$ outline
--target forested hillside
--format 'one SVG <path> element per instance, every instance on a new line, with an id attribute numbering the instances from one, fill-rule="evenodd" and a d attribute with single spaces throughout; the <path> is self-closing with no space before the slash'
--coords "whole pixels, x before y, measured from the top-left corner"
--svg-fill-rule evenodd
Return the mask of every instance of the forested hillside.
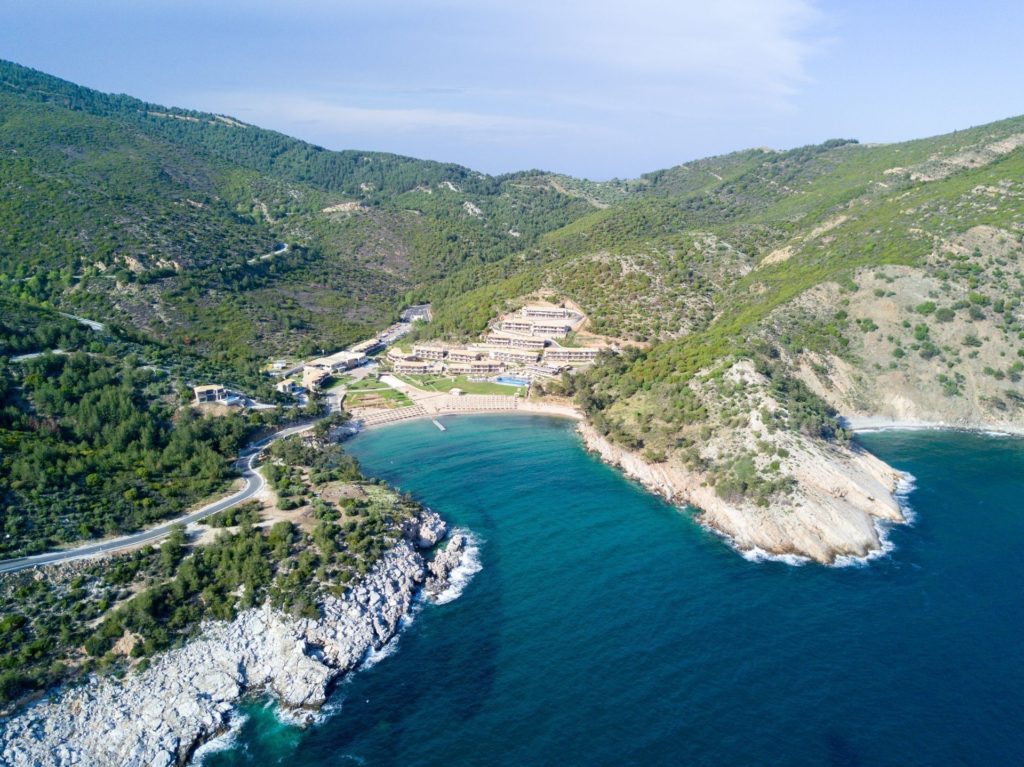
<path id="1" fill-rule="evenodd" d="M 539 291 L 577 304 L 588 316 L 588 330 L 619 349 L 588 373 L 548 385 L 554 393 L 574 394 L 603 434 L 666 465 L 681 467 L 734 503 L 777 504 L 798 484 L 795 452 L 846 444 L 842 416 L 875 415 L 973 425 L 1022 425 L 1024 405 L 1019 386 L 1023 365 L 1024 117 L 900 144 L 866 146 L 845 138 L 785 151 L 753 149 L 687 163 L 627 181 L 595 182 L 535 171 L 492 177 L 457 166 L 371 152 L 331 151 L 223 116 L 155 105 L 94 91 L 9 63 L 0 63 L 0 297 L 18 316 L 54 307 L 106 321 L 124 343 L 132 342 L 163 368 L 213 366 L 220 374 L 259 387 L 259 365 L 272 355 L 339 347 L 385 325 L 404 304 L 430 300 L 436 319 L 420 335 L 465 338 L 481 333 L 489 319 Z M 73 434 L 76 415 L 50 403 L 28 373 L 10 390 L 45 418 L 68 420 L 61 441 Z M 80 330 L 50 315 L 36 346 L 88 347 Z M 93 362 L 48 359 L 24 368 L 59 377 Z M 104 373 L 124 396 L 148 384 L 123 371 Z M 5 321 L 6 354 L 32 347 Z M 771 435 L 800 435 L 800 445 Z"/>
<path id="2" fill-rule="evenodd" d="M 594 209 L 592 201 L 556 190 L 537 172 L 494 178 L 456 166 L 378 153 L 330 151 L 223 116 L 152 105 L 126 96 L 110 96 L 7 62 L 0 62 L 0 291 L 20 301 L 66 307 L 130 325 L 164 341 L 191 346 L 240 365 L 282 351 L 302 352 L 348 343 L 389 322 L 408 297 L 420 295 L 437 280 L 506 256 L 536 241 L 542 235 Z"/>
<path id="3" fill-rule="evenodd" d="M 608 358 L 588 374 L 549 388 L 574 395 L 601 431 L 623 445 L 715 488 L 734 505 L 800 506 L 798 499 L 784 500 L 800 468 L 787 435 L 799 434 L 809 447 L 848 440 L 840 415 L 1018 428 L 1024 427 L 1024 400 L 1019 389 L 1024 358 L 1024 119 L 1016 118 L 949 135 L 894 145 L 866 146 L 839 140 L 789 151 L 752 150 L 692 163 L 641 177 L 618 204 L 596 211 L 544 236 L 533 251 L 486 268 L 490 283 L 475 289 L 436 289 L 435 330 L 460 337 L 480 331 L 488 317 L 537 290 L 578 303 L 590 319 L 590 329 L 636 351 Z"/>

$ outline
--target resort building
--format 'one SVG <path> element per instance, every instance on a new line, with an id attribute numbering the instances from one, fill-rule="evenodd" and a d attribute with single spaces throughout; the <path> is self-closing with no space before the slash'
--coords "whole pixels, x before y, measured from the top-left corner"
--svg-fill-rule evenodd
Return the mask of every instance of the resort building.
<path id="1" fill-rule="evenodd" d="M 568 320 L 572 318 L 570 311 L 562 307 L 548 306 L 538 306 L 527 306 L 522 309 L 521 314 L 523 317 L 533 319 L 559 319 Z"/>
<path id="2" fill-rule="evenodd" d="M 436 373 L 440 371 L 440 366 L 436 361 L 408 360 L 403 360 L 395 361 L 393 365 L 394 371 L 399 374 L 418 375 L 423 375 Z"/>
<path id="3" fill-rule="evenodd" d="M 571 329 L 570 325 L 564 322 L 548 321 L 541 321 L 533 324 L 532 329 L 532 335 L 550 338 L 558 338 L 563 337 L 569 333 Z"/>
<path id="4" fill-rule="evenodd" d="M 495 360 L 482 360 L 470 363 L 470 368 L 469 374 L 473 375 L 480 375 L 503 372 L 506 366 L 502 362 Z"/>
<path id="5" fill-rule="evenodd" d="M 544 354 L 544 362 L 580 363 L 593 362 L 597 357 L 601 350 L 597 348 L 583 348 L 553 347 L 546 350 Z"/>
<path id="6" fill-rule="evenodd" d="M 487 345 L 496 346 L 510 346 L 514 348 L 518 348 L 542 350 L 546 344 L 545 339 L 528 336 L 512 336 L 493 333 L 487 336 Z"/>
<path id="7" fill-rule="evenodd" d="M 356 344 L 350 347 L 348 351 L 360 353 L 365 355 L 369 355 L 379 350 L 384 347 L 384 343 L 378 338 L 372 338 Z"/>
<path id="8" fill-rule="evenodd" d="M 350 351 L 340 351 L 331 355 L 315 359 L 307 363 L 307 366 L 322 368 L 331 372 L 351 369 L 367 362 L 367 358 L 366 353 Z"/>
<path id="9" fill-rule="evenodd" d="M 324 380 L 330 376 L 331 372 L 329 369 L 320 366 L 306 365 L 303 369 L 303 375 L 302 384 L 303 388 L 310 392 L 316 391 Z"/>
<path id="10" fill-rule="evenodd" d="M 193 387 L 194 394 L 197 403 L 221 402 L 226 400 L 228 396 L 226 388 L 221 385 L 215 384 L 197 386 Z"/>
<path id="11" fill-rule="evenodd" d="M 500 321 L 500 329 L 508 333 L 521 333 L 529 335 L 533 334 L 534 323 L 532 321 L 518 318 L 511 318 Z"/>
<path id="12" fill-rule="evenodd" d="M 401 361 L 414 359 L 415 355 L 404 351 L 397 346 L 393 346 L 388 349 L 386 356 L 387 360 L 392 363 Z"/>
<path id="13" fill-rule="evenodd" d="M 519 349 L 508 347 L 484 347 L 480 348 L 493 359 L 524 364 L 538 361 L 540 358 L 540 352 L 536 350 L 523 349 Z"/>
<path id="14" fill-rule="evenodd" d="M 480 349 L 472 349 L 463 348 L 459 349 L 451 349 L 448 353 L 448 359 L 453 362 L 472 362 L 480 359 L 481 355 Z"/>
<path id="15" fill-rule="evenodd" d="M 287 378 L 277 383 L 276 388 L 278 392 L 290 395 L 294 395 L 303 390 L 302 387 L 295 379 Z"/>
<path id="16" fill-rule="evenodd" d="M 549 320 L 541 320 L 535 321 L 518 318 L 501 320 L 500 329 L 505 332 L 550 338 L 564 337 L 572 329 L 568 323 Z"/>
<path id="17" fill-rule="evenodd" d="M 448 362 L 446 365 L 446 372 L 450 375 L 454 376 L 463 375 L 468 375 L 472 374 L 472 363 L 466 362 Z"/>
<path id="18" fill-rule="evenodd" d="M 569 366 L 563 365 L 540 364 L 527 365 L 525 371 L 532 379 L 541 378 L 552 378 L 556 377 Z"/>
<path id="19" fill-rule="evenodd" d="M 413 355 L 424 360 L 441 360 L 445 358 L 446 350 L 442 347 L 423 344 L 416 344 L 413 348 Z"/>

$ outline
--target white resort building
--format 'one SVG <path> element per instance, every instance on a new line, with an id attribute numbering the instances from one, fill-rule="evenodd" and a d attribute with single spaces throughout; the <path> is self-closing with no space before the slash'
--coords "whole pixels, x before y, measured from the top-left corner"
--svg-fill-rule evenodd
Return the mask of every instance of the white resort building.
<path id="1" fill-rule="evenodd" d="M 473 362 L 479 360 L 482 352 L 478 349 L 472 349 L 462 348 L 460 349 L 450 349 L 448 355 L 448 359 L 453 362 L 459 362 L 464 363 Z"/>
<path id="2" fill-rule="evenodd" d="M 524 364 L 540 360 L 540 351 L 497 346 L 499 347 L 480 347 L 480 351 L 491 358 L 504 361 Z"/>
<path id="3" fill-rule="evenodd" d="M 557 376 L 569 366 L 565 365 L 556 365 L 540 363 L 526 366 L 525 373 L 533 379 L 542 378 L 553 378 Z"/>
<path id="4" fill-rule="evenodd" d="M 571 325 L 567 322 L 561 322 L 554 320 L 532 320 L 518 317 L 501 320 L 499 328 L 505 333 L 520 334 L 545 338 L 558 338 L 563 337 L 571 331 Z"/>
<path id="5" fill-rule="evenodd" d="M 522 316 L 526 318 L 537 319 L 554 319 L 571 320 L 574 315 L 567 309 L 563 307 L 536 305 L 523 307 L 521 311 Z"/>
<path id="6" fill-rule="evenodd" d="M 372 338 L 349 347 L 349 351 L 368 355 L 384 347 L 384 343 L 378 338 Z"/>
<path id="7" fill-rule="evenodd" d="M 508 346 L 516 348 L 543 350 L 547 343 L 545 339 L 531 336 L 509 335 L 490 333 L 487 338 L 487 345 L 494 346 Z"/>
<path id="8" fill-rule="evenodd" d="M 224 386 L 215 384 L 203 385 L 193 387 L 196 403 L 222 402 L 228 398 L 228 392 Z"/>
<path id="9" fill-rule="evenodd" d="M 306 365 L 303 369 L 302 387 L 311 393 L 317 390 L 322 382 L 331 375 L 331 369 L 314 365 Z"/>
<path id="10" fill-rule="evenodd" d="M 446 371 L 449 375 L 456 376 L 460 375 L 473 376 L 482 376 L 491 374 L 504 372 L 506 367 L 501 361 L 487 359 L 485 360 L 478 360 L 471 362 L 449 363 L 446 367 Z"/>
<path id="11" fill-rule="evenodd" d="M 367 362 L 367 357 L 365 353 L 349 351 L 340 351 L 330 355 L 309 361 L 305 366 L 320 368 L 333 372 L 351 369 Z"/>
<path id="12" fill-rule="evenodd" d="M 302 387 L 299 382 L 292 378 L 287 378 L 277 383 L 276 388 L 278 392 L 290 395 L 294 395 L 302 391 Z"/>
<path id="13" fill-rule="evenodd" d="M 596 359 L 602 349 L 590 347 L 553 347 L 546 350 L 543 357 L 545 362 L 579 363 L 592 362 Z"/>
<path id="14" fill-rule="evenodd" d="M 402 359 L 393 362 L 393 369 L 397 374 L 424 375 L 438 373 L 441 369 L 441 365 L 435 361 L 430 361 L 410 359 Z"/>
<path id="15" fill-rule="evenodd" d="M 417 344 L 413 346 L 413 355 L 418 358 L 424 360 L 441 360 L 445 358 L 446 354 L 446 349 L 442 347 L 438 346 L 423 344 Z"/>

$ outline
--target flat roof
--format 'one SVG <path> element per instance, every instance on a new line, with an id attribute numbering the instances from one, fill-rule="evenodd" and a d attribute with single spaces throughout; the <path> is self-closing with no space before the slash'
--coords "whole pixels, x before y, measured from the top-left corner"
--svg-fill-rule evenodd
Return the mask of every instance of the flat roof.
<path id="1" fill-rule="evenodd" d="M 526 341 L 543 343 L 543 339 L 539 339 L 534 336 L 522 334 L 510 333 L 507 332 L 503 333 L 490 332 L 487 337 L 489 339 L 526 340 Z"/>
<path id="2" fill-rule="evenodd" d="M 380 338 L 373 338 L 358 343 L 351 346 L 350 350 L 354 352 L 358 352 L 371 347 L 382 344 Z"/>
<path id="3" fill-rule="evenodd" d="M 523 310 L 532 311 L 559 311 L 568 313 L 571 311 L 564 307 L 551 304 L 530 304 L 522 307 Z"/>
<path id="4" fill-rule="evenodd" d="M 225 388 L 223 385 L 217 384 L 210 384 L 206 385 L 201 385 L 193 387 L 194 392 L 200 392 L 217 390 L 221 390 Z"/>
<path id="5" fill-rule="evenodd" d="M 342 350 L 326 356 L 314 359 L 307 363 L 308 366 L 315 366 L 332 365 L 341 362 L 347 362 L 355 359 L 359 359 L 365 356 L 363 353 L 354 351 Z"/>

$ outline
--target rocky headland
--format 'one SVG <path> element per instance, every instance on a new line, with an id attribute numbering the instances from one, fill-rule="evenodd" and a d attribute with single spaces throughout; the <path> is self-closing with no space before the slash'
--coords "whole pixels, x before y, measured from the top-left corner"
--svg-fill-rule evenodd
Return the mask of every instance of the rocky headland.
<path id="1" fill-rule="evenodd" d="M 268 694 L 297 715 L 323 706 L 335 681 L 360 667 L 369 653 L 381 648 L 394 637 L 422 589 L 433 595 L 442 592 L 465 551 L 466 537 L 455 532 L 431 560 L 429 554 L 448 533 L 444 521 L 435 513 L 426 511 L 403 528 L 404 537 L 384 554 L 360 583 L 340 597 L 324 595 L 319 619 L 294 618 L 265 605 L 243 612 L 230 622 L 208 622 L 199 637 L 158 657 L 148 669 L 119 679 L 96 675 L 84 684 L 59 691 L 5 721 L 0 741 L 2 762 L 17 767 L 83 766 L 165 767 L 187 763 L 198 746 L 227 730 L 238 702 L 246 694 Z"/>
<path id="2" fill-rule="evenodd" d="M 728 538 L 738 551 L 753 555 L 793 556 L 830 564 L 847 557 L 862 558 L 882 550 L 884 525 L 906 522 L 895 495 L 903 474 L 867 452 L 848 446 L 802 441 L 790 443 L 787 467 L 795 481 L 791 492 L 781 501 L 762 506 L 745 499 L 723 499 L 704 475 L 672 459 L 655 462 L 608 440 L 588 423 L 582 423 L 578 429 L 587 448 L 669 502 L 696 508 L 698 521 Z"/>

